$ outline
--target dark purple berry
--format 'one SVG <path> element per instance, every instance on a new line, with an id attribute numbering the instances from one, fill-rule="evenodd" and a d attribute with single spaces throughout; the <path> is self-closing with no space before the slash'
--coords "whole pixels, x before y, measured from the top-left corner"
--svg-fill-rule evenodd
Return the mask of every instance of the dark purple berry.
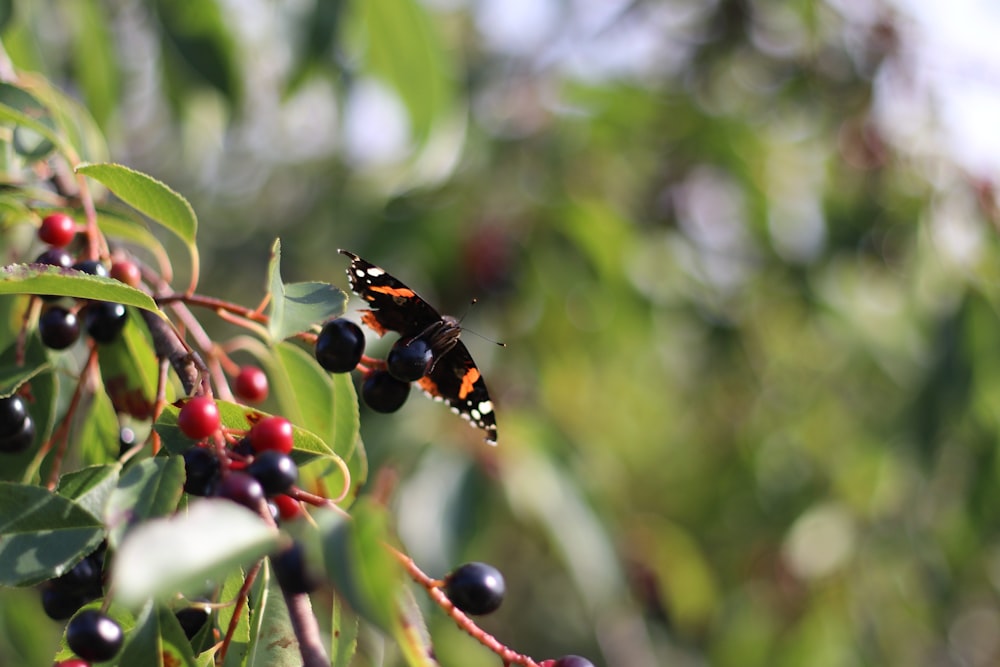
<path id="1" fill-rule="evenodd" d="M 104 344 L 114 342 L 126 324 L 127 316 L 127 309 L 120 303 L 97 301 L 88 304 L 80 311 L 86 333 L 97 342 Z"/>
<path id="2" fill-rule="evenodd" d="M 311 592 L 318 588 L 321 582 L 318 576 L 312 570 L 306 561 L 303 546 L 298 542 L 294 542 L 291 546 L 275 555 L 270 556 L 271 564 L 280 587 L 287 594 L 301 594 Z"/>
<path id="3" fill-rule="evenodd" d="M 247 468 L 247 472 L 259 482 L 267 495 L 273 495 L 286 492 L 298 479 L 298 469 L 291 457 L 277 450 L 266 450 L 259 453 Z"/>
<path id="4" fill-rule="evenodd" d="M 582 657 L 574 655 L 568 655 L 560 658 L 553 663 L 552 667 L 594 667 L 592 662 Z"/>
<path id="5" fill-rule="evenodd" d="M 25 419 L 28 417 L 28 412 L 27 407 L 24 401 L 20 396 L 13 395 L 6 398 L 0 398 L 0 439 L 14 435 L 21 430 Z"/>
<path id="6" fill-rule="evenodd" d="M 43 609 L 46 615 L 53 620 L 62 621 L 69 619 L 85 604 L 90 601 L 85 595 L 79 592 L 60 588 L 50 582 L 41 589 L 41 601 Z"/>
<path id="7" fill-rule="evenodd" d="M 80 336 L 80 325 L 76 314 L 62 307 L 52 307 L 45 311 L 39 318 L 38 327 L 40 337 L 44 345 L 50 349 L 61 350 L 71 346 Z"/>
<path id="8" fill-rule="evenodd" d="M 358 365 L 364 352 L 365 346 L 364 333 L 358 325 L 341 317 L 330 321 L 325 324 L 317 338 L 314 354 L 321 367 L 328 371 L 335 373 L 342 373 L 351 371 Z"/>
<path id="9" fill-rule="evenodd" d="M 220 464 L 214 452 L 205 447 L 193 446 L 183 452 L 186 477 L 183 489 L 189 494 L 195 496 L 208 496 L 214 492 L 218 484 L 220 476 Z"/>
<path id="10" fill-rule="evenodd" d="M 21 428 L 14 433 L 8 436 L 0 438 L 0 452 L 5 453 L 18 453 L 23 452 L 30 448 L 34 440 L 36 430 L 33 420 L 30 415 L 25 417 L 21 424 Z"/>
<path id="11" fill-rule="evenodd" d="M 72 265 L 71 268 L 92 275 L 102 277 L 108 277 L 109 273 L 107 267 L 99 261 L 95 260 L 83 260 Z"/>
<path id="12" fill-rule="evenodd" d="M 36 258 L 35 263 L 57 266 L 63 268 L 69 268 L 73 263 L 72 256 L 66 251 L 61 248 L 50 248 Z"/>
<path id="13" fill-rule="evenodd" d="M 460 610 L 471 615 L 484 615 L 496 611 L 501 605 L 505 592 L 505 584 L 502 574 L 495 568 L 482 562 L 473 562 L 462 565 L 444 578 L 444 592 L 451 602 Z"/>
<path id="14" fill-rule="evenodd" d="M 387 370 L 396 379 L 405 382 L 413 382 L 424 376 L 429 370 L 433 361 L 433 351 L 427 341 L 421 338 L 413 338 L 405 339 L 401 338 L 392 347 L 387 358 Z"/>
<path id="15" fill-rule="evenodd" d="M 364 401 L 372 410 L 382 413 L 390 413 L 399 409 L 407 400 L 410 390 L 410 385 L 393 377 L 386 371 L 373 371 L 365 379 L 362 385 L 362 397 Z"/>
<path id="16" fill-rule="evenodd" d="M 245 472 L 232 472 L 222 479 L 217 491 L 218 496 L 229 499 L 256 512 L 265 496 L 262 486 L 255 478 Z"/>
<path id="17" fill-rule="evenodd" d="M 80 612 L 69 621 L 66 630 L 66 642 L 70 649 L 78 656 L 90 662 L 101 662 L 109 660 L 116 656 L 120 650 L 123 642 L 123 632 L 119 624 L 108 616 L 95 609 L 87 609 Z"/>
<path id="18" fill-rule="evenodd" d="M 211 615 L 211 609 L 207 606 L 201 605 L 197 605 L 175 611 L 175 615 L 190 642 L 205 625 Z"/>

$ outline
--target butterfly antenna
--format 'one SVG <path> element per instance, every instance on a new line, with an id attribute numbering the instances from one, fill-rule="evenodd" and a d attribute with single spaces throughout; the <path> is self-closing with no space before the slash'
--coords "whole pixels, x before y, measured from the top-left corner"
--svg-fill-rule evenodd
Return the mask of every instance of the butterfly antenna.
<path id="1" fill-rule="evenodd" d="M 500 347 L 507 347 L 506 343 L 487 337 L 473 330 L 462 327 L 462 331 L 470 333 L 482 339 L 493 343 Z M 475 298 L 472 298 L 465 312 L 457 321 L 460 326 L 473 306 L 477 305 L 479 299 Z"/>

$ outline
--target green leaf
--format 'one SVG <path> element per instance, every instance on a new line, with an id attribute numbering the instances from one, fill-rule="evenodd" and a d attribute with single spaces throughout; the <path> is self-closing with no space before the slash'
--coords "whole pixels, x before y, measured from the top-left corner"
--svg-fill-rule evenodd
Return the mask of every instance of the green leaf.
<path id="1" fill-rule="evenodd" d="M 394 630 L 394 636 L 408 665 L 412 667 L 436 667 L 440 665 L 434 657 L 433 645 L 419 606 L 411 590 L 402 586 L 399 590 L 397 621 Z"/>
<path id="2" fill-rule="evenodd" d="M 186 199 L 163 183 L 148 175 L 118 164 L 108 163 L 85 163 L 77 166 L 75 171 L 99 181 L 123 201 L 171 231 L 187 244 L 192 256 L 196 256 L 195 239 L 197 231 L 197 219 L 194 211 Z"/>
<path id="3" fill-rule="evenodd" d="M 297 667 L 303 664 L 298 644 L 280 588 L 271 570 L 270 561 L 265 561 L 258 575 L 256 584 L 257 594 L 253 603 L 250 648 L 246 663 L 247 667 Z"/>
<path id="4" fill-rule="evenodd" d="M 136 625 L 136 619 L 130 611 L 116 601 L 112 601 L 110 605 L 104 612 L 119 624 L 124 634 L 126 642 L 128 642 Z M 53 659 L 61 661 L 77 657 L 67 646 L 64 630 L 59 650 Z M 120 653 L 117 658 L 111 661 L 99 663 L 103 667 L 133 667 L 133 663 L 127 663 L 121 659 Z M 80 609 L 93 609 L 102 610 L 106 600 L 96 600 L 85 605 Z"/>
<path id="5" fill-rule="evenodd" d="M 357 616 L 350 610 L 345 607 L 340 597 L 335 595 L 332 599 L 331 624 L 331 667 L 349 667 L 352 659 L 357 650 L 358 645 L 359 623 Z"/>
<path id="6" fill-rule="evenodd" d="M 98 357 L 104 389 L 116 412 L 130 415 L 138 420 L 150 420 L 153 415 L 159 375 L 159 365 L 147 329 L 134 311 L 130 311 L 126 324 L 120 335 L 110 343 L 102 345 Z M 173 386 L 167 384 L 168 401 L 173 394 Z"/>
<path id="7" fill-rule="evenodd" d="M 444 51 L 440 37 L 436 35 L 426 9 L 417 0 L 368 0 L 353 4 L 353 11 L 358 13 L 366 50 L 364 61 L 371 73 L 395 89 L 408 111 L 415 137 L 419 143 L 426 140 L 437 121 L 449 111 L 454 97 L 454 78 L 448 70 L 449 60 Z"/>
<path id="8" fill-rule="evenodd" d="M 110 465 L 95 465 L 65 474 L 60 479 L 55 492 L 69 499 L 75 501 L 77 505 L 99 519 L 104 516 L 107 504 L 118 482 L 121 467 L 118 463 Z"/>
<path id="9" fill-rule="evenodd" d="M 13 264 L 0 268 L 0 294 L 26 294 L 55 295 L 94 300 L 116 302 L 160 313 L 158 306 L 149 295 L 112 278 L 96 276 L 74 269 L 38 264 Z"/>
<path id="10" fill-rule="evenodd" d="M 318 365 L 313 357 L 300 347 L 284 341 L 274 346 L 274 358 L 267 362 L 271 385 L 279 389 L 273 394 L 278 398 L 282 414 L 294 423 L 316 434 L 325 441 L 332 442 L 334 417 L 331 407 L 334 399 L 333 386 L 329 374 Z"/>
<path id="11" fill-rule="evenodd" d="M 98 464 L 119 457 L 121 429 L 117 414 L 110 398 L 106 392 L 98 391 L 81 400 L 81 408 L 77 415 L 77 426 L 70 435 L 73 444 L 85 465 Z"/>
<path id="12" fill-rule="evenodd" d="M 11 22 L 14 17 L 14 5 L 13 0 L 0 0 L 0 31 L 3 31 Z"/>
<path id="13" fill-rule="evenodd" d="M 104 536 L 103 524 L 89 512 L 67 498 L 37 486 L 0 482 L 0 585 L 18 586 L 31 585 L 61 575 L 100 544 Z"/>
<path id="14" fill-rule="evenodd" d="M 343 313 L 347 299 L 343 291 L 328 283 L 314 282 L 283 284 L 280 272 L 280 239 L 276 239 L 272 247 L 272 254 L 268 269 L 268 280 L 270 295 L 268 330 L 273 340 L 280 341 L 294 335 L 308 330 L 314 325 Z"/>
<path id="15" fill-rule="evenodd" d="M 98 228 L 106 235 L 114 238 L 116 242 L 127 243 L 145 249 L 158 258 L 167 255 L 160 240 L 151 232 L 147 223 L 138 215 L 123 207 L 122 211 L 99 208 L 97 214 Z M 129 211 L 135 218 L 128 217 Z"/>
<path id="16" fill-rule="evenodd" d="M 32 364 L 18 365 L 12 362 L 14 353 L 12 348 L 4 355 L 4 359 L 0 364 L 0 398 L 6 398 L 11 396 L 24 384 L 41 373 L 51 370 L 51 364 L 47 361 Z"/>
<path id="17" fill-rule="evenodd" d="M 67 6 L 73 16 L 69 26 L 73 29 L 73 48 L 74 56 L 71 62 L 88 108 L 99 126 L 106 127 L 118 100 L 119 76 L 120 69 L 116 58 L 114 37 L 110 32 L 110 17 L 105 15 L 102 4 L 94 0 L 80 0 Z"/>
<path id="18" fill-rule="evenodd" d="M 322 537 L 324 562 L 327 575 L 344 598 L 358 614 L 387 632 L 392 632 L 396 619 L 396 598 L 402 582 L 402 568 L 385 546 L 393 540 L 389 530 L 389 518 L 385 508 L 364 499 L 354 504 L 350 520 L 332 512 L 317 512 L 316 516 Z"/>
<path id="19" fill-rule="evenodd" d="M 128 533 L 117 553 L 112 577 L 117 599 L 125 605 L 135 606 L 149 599 L 168 599 L 179 591 L 183 594 L 196 594 L 201 592 L 207 580 L 219 579 L 238 566 L 244 566 L 274 550 L 278 543 L 278 533 L 269 527 L 253 512 L 228 500 L 220 499 L 199 499 L 189 504 L 187 513 L 164 519 L 154 519 L 143 523 Z"/>
<path id="20" fill-rule="evenodd" d="M 37 160 L 43 158 L 58 146 L 65 149 L 66 144 L 56 133 L 50 110 L 27 91 L 8 83 L 0 83 L 0 120 L 12 121 L 15 125 L 13 145 L 16 151 L 29 160 Z M 62 150 L 63 154 L 68 156 L 72 154 Z"/>
<path id="21" fill-rule="evenodd" d="M 159 434 L 165 449 L 174 454 L 180 454 L 195 443 L 181 433 L 177 425 L 177 416 L 180 410 L 175 406 L 170 405 L 165 407 L 154 427 Z M 293 445 L 292 458 L 300 465 L 313 460 L 318 456 L 336 456 L 326 443 L 312 433 L 293 424 Z M 216 400 L 223 428 L 240 431 L 250 430 L 251 424 L 271 415 L 242 405 Z"/>
<path id="22" fill-rule="evenodd" d="M 241 667 L 244 663 L 244 659 L 249 649 L 250 632 L 249 616 L 245 607 L 240 610 L 232 636 L 232 640 L 226 654 L 223 667 Z M 245 573 L 241 568 L 235 567 L 227 574 L 219 595 L 219 601 L 223 603 L 230 603 L 236 600 L 245 580 Z M 222 635 L 226 634 L 236 611 L 235 604 L 224 604 L 218 611 L 218 624 Z"/>
<path id="23" fill-rule="evenodd" d="M 118 659 L 120 665 L 141 665 L 151 667 L 194 667 L 195 661 L 191 645 L 174 614 L 164 605 L 151 602 L 144 606 L 137 619 L 135 628 L 128 634 L 128 640 Z"/>
<path id="24" fill-rule="evenodd" d="M 112 546 L 118 546 L 127 531 L 146 519 L 168 515 L 174 511 L 181 497 L 184 480 L 184 465 L 182 457 L 158 457 L 138 462 L 127 469 L 109 499 L 106 512 L 107 523 L 111 528 L 109 540 Z"/>

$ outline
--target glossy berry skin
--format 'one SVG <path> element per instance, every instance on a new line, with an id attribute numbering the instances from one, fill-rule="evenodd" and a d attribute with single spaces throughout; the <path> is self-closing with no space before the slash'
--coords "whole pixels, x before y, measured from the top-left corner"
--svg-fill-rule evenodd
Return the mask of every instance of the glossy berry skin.
<path id="1" fill-rule="evenodd" d="M 242 366 L 235 379 L 233 389 L 237 397 L 249 403 L 259 403 L 267 398 L 269 389 L 268 380 L 264 371 L 257 367 L 253 366 Z"/>
<path id="2" fill-rule="evenodd" d="M 308 566 L 305 559 L 304 550 L 300 542 L 294 542 L 291 546 L 275 555 L 269 557 L 277 580 L 283 592 L 287 594 L 300 594 L 309 593 L 318 588 L 321 582 Z"/>
<path id="3" fill-rule="evenodd" d="M 285 494 L 277 494 L 270 500 L 274 503 L 278 510 L 280 520 L 285 521 L 292 520 L 300 516 L 304 512 L 300 502 Z"/>
<path id="4" fill-rule="evenodd" d="M 120 650 L 123 642 L 124 634 L 119 624 L 111 618 L 95 609 L 87 609 L 80 612 L 69 621 L 66 630 L 66 640 L 69 647 L 76 655 L 90 662 L 101 662 L 109 660 L 116 656 Z"/>
<path id="5" fill-rule="evenodd" d="M 260 483 L 266 495 L 270 496 L 286 492 L 298 479 L 298 468 L 290 456 L 275 450 L 266 450 L 259 453 L 248 467 L 246 471 Z"/>
<path id="6" fill-rule="evenodd" d="M 213 399 L 207 396 L 196 396 L 187 401 L 180 410 L 178 417 L 178 428 L 188 437 L 195 440 L 204 439 L 216 432 L 222 426 L 218 408 Z"/>
<path id="7" fill-rule="evenodd" d="M 364 334 L 360 327 L 352 321 L 343 318 L 339 318 L 330 321 L 325 324 L 317 338 L 314 353 L 318 362 L 325 370 L 335 373 L 343 373 L 351 371 L 358 365 L 364 352 L 365 346 Z"/>
<path id="8" fill-rule="evenodd" d="M 365 379 L 362 385 L 362 397 L 364 401 L 372 410 L 382 413 L 389 413 L 397 411 L 406 401 L 410 392 L 410 385 L 393 377 L 386 371 L 373 371 Z"/>
<path id="9" fill-rule="evenodd" d="M 137 287 L 141 284 L 142 276 L 139 267 L 133 262 L 126 260 L 119 260 L 112 263 L 110 271 L 110 277 L 133 287 Z"/>
<path id="10" fill-rule="evenodd" d="M 0 438 L 6 438 L 20 431 L 24 421 L 29 415 L 26 404 L 20 396 L 13 395 L 6 398 L 0 398 Z"/>
<path id="11" fill-rule="evenodd" d="M 41 592 L 41 601 L 44 612 L 51 620 L 62 621 L 70 618 L 84 605 L 91 600 L 79 592 L 61 589 L 53 585 L 46 585 Z"/>
<path id="12" fill-rule="evenodd" d="M 421 338 L 399 339 L 391 349 L 387 357 L 387 370 L 396 379 L 405 382 L 413 382 L 427 374 L 431 367 L 433 360 L 433 351 L 427 341 Z"/>
<path id="13" fill-rule="evenodd" d="M 121 303 L 105 302 L 91 302 L 80 311 L 84 327 L 88 335 L 98 343 L 107 344 L 115 341 L 125 326 L 127 319 L 127 309 Z"/>
<path id="14" fill-rule="evenodd" d="M 485 563 L 473 562 L 461 566 L 446 576 L 444 582 L 444 592 L 451 602 L 460 610 L 471 615 L 484 615 L 496 611 L 501 605 L 505 592 L 505 584 L 502 574 L 495 568 Z"/>
<path id="15" fill-rule="evenodd" d="M 183 488 L 186 493 L 196 496 L 209 496 L 214 492 L 219 482 L 221 466 L 215 454 L 208 448 L 195 445 L 185 450 L 182 455 L 184 459 L 186 477 Z"/>
<path id="16" fill-rule="evenodd" d="M 582 657 L 574 655 L 568 655 L 560 658 L 551 663 L 551 667 L 594 667 L 592 662 Z"/>
<path id="17" fill-rule="evenodd" d="M 34 422 L 30 416 L 26 416 L 19 430 L 7 437 L 0 438 L 0 453 L 20 453 L 25 451 L 30 448 L 34 441 L 36 430 Z"/>
<path id="18" fill-rule="evenodd" d="M 96 260 L 83 260 L 72 265 L 71 268 L 92 275 L 102 277 L 108 277 L 109 273 L 104 264 Z"/>
<path id="19" fill-rule="evenodd" d="M 56 663 L 55 663 L 53 667 L 91 667 L 90 664 L 83 660 L 78 658 L 72 658 Z"/>
<path id="20" fill-rule="evenodd" d="M 294 430 L 292 424 L 285 418 L 278 416 L 272 416 L 262 419 L 249 430 L 248 438 L 254 451 L 259 452 L 274 450 L 286 454 L 290 453 L 294 445 Z"/>
<path id="21" fill-rule="evenodd" d="M 71 267 L 73 260 L 70 254 L 61 248 L 50 248 L 36 258 L 35 263 L 57 266 L 63 268 L 67 268 Z"/>
<path id="22" fill-rule="evenodd" d="M 265 496 L 262 486 L 253 476 L 243 472 L 230 472 L 220 483 L 217 492 L 218 496 L 229 499 L 256 512 Z"/>
<path id="23" fill-rule="evenodd" d="M 81 328 L 76 314 L 62 307 L 52 307 L 47 310 L 39 317 L 38 328 L 40 337 L 43 344 L 50 349 L 59 350 L 65 349 L 72 345 L 79 337 Z"/>
<path id="24" fill-rule="evenodd" d="M 38 231 L 38 236 L 41 241 L 55 247 L 59 248 L 67 246 L 72 241 L 76 234 L 76 224 L 74 220 L 64 213 L 54 213 L 43 218 L 41 225 Z"/>

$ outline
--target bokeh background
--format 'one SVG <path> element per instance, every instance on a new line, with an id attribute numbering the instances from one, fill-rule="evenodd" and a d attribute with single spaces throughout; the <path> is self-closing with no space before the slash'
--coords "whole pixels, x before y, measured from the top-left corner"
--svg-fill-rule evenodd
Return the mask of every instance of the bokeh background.
<path id="1" fill-rule="evenodd" d="M 3 46 L 17 66 L 44 74 L 84 101 L 108 136 L 113 159 L 152 174 L 189 197 L 199 215 L 204 292 L 252 305 L 262 297 L 269 246 L 281 236 L 285 280 L 329 280 L 345 288 L 343 246 L 390 270 L 447 312 L 465 315 L 466 341 L 482 368 L 497 405 L 500 446 L 494 451 L 447 411 L 417 395 L 395 416 L 362 413 L 363 434 L 375 470 L 395 470 L 398 531 L 420 566 L 437 576 L 466 559 L 492 562 L 506 574 L 509 592 L 503 609 L 482 624 L 510 646 L 540 659 L 576 652 L 600 667 L 715 666 L 991 665 L 1000 662 L 1000 332 L 996 178 L 1000 161 L 1000 14 L 988 0 L 942 3 L 914 0 L 288 0 L 8 0 L 0 3 Z M 2 664 L 46 665 L 59 627 L 44 618 L 35 593 L 6 593 L 0 619 Z M 441 665 L 496 666 L 499 661 L 431 609 L 429 618 Z M 382 661 L 368 657 L 357 664 L 399 664 L 390 649 Z"/>

